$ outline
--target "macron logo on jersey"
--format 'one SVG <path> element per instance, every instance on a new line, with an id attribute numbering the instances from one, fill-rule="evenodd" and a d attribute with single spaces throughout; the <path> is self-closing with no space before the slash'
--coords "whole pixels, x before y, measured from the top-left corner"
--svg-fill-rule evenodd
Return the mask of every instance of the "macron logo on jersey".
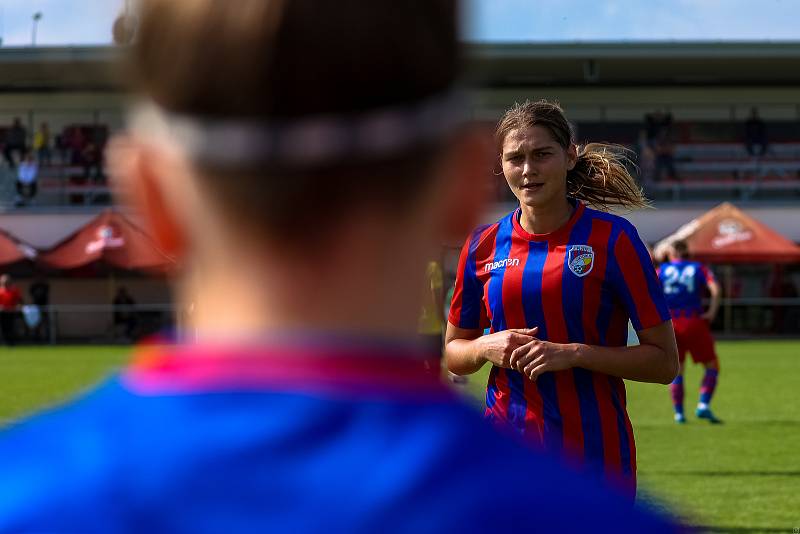
<path id="1" fill-rule="evenodd" d="M 503 267 L 508 267 L 517 266 L 520 264 L 520 260 L 517 258 L 508 258 L 498 261 L 492 262 L 485 264 L 484 268 L 484 272 L 489 272 L 496 269 Z"/>

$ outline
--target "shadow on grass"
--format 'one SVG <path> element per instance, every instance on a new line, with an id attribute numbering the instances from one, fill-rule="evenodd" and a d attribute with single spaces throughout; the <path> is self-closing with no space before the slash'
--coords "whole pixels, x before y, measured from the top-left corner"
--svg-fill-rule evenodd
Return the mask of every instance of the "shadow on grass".
<path id="1" fill-rule="evenodd" d="M 725 425 L 712 425 L 706 421 L 702 420 L 691 420 L 685 425 L 675 425 L 672 421 L 665 418 L 663 421 L 654 422 L 650 421 L 642 422 L 635 422 L 634 429 L 660 429 L 666 427 L 670 427 L 674 428 L 678 431 L 696 426 L 715 428 L 737 427 L 737 428 L 753 426 L 784 427 L 800 427 L 800 420 L 741 420 L 725 419 Z"/>
<path id="2" fill-rule="evenodd" d="M 710 533 L 742 533 L 781 532 L 783 533 L 792 532 L 792 527 L 788 528 L 762 527 L 744 527 L 706 526 L 698 525 L 689 527 L 689 532 Z"/>
<path id="3" fill-rule="evenodd" d="M 640 474 L 647 475 L 693 476 L 718 477 L 728 477 L 751 476 L 755 477 L 768 476 L 791 477 L 800 477 L 800 471 L 715 471 L 693 470 L 686 471 L 658 470 L 649 470 L 647 471 L 640 471 Z"/>

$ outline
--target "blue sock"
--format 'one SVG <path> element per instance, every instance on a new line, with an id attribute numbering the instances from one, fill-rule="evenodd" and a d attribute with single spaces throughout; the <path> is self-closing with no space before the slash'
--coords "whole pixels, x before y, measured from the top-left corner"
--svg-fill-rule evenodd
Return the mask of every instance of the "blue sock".
<path id="1" fill-rule="evenodd" d="M 708 405 L 710 402 L 717 384 L 718 370 L 712 369 L 707 369 L 701 385 L 699 402 Z"/>
<path id="2" fill-rule="evenodd" d="M 670 385 L 670 389 L 674 410 L 676 414 L 683 414 L 684 391 L 683 380 L 683 375 L 678 375 Z"/>

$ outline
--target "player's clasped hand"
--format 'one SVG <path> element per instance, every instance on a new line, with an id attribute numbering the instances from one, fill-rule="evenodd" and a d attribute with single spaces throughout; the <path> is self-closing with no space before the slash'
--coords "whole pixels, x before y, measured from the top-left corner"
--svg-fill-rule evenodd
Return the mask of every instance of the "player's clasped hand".
<path id="1" fill-rule="evenodd" d="M 548 342 L 535 338 L 526 344 L 515 349 L 512 353 L 509 361 L 510 367 L 522 373 L 534 382 L 538 376 L 545 372 L 564 370 L 574 367 L 574 352 L 568 350 L 566 345 Z"/>
<path id="2" fill-rule="evenodd" d="M 482 346 L 482 353 L 487 361 L 499 367 L 507 368 L 511 368 L 510 359 L 513 352 L 519 348 L 526 345 L 537 338 L 533 337 L 538 333 L 538 326 L 530 329 L 510 329 L 497 332 L 479 338 Z"/>

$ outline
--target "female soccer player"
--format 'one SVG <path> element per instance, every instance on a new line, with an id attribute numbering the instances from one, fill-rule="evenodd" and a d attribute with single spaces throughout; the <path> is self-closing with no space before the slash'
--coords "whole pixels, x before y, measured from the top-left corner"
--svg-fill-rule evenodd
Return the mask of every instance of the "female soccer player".
<path id="1" fill-rule="evenodd" d="M 581 470 L 601 474 L 631 495 L 635 494 L 635 451 L 633 434 L 627 412 L 623 379 L 669 384 L 676 375 L 678 364 L 675 340 L 668 310 L 649 256 L 634 227 L 627 220 L 604 211 L 609 206 L 640 207 L 647 202 L 625 167 L 623 158 L 604 144 L 576 148 L 570 125 L 557 104 L 541 101 L 513 106 L 503 117 L 496 128 L 496 141 L 506 179 L 520 206 L 498 222 L 475 230 L 468 238 L 461 253 L 446 337 L 446 359 L 452 373 L 473 374 L 487 362 L 493 365 L 488 382 L 486 415 L 552 451 L 558 451 Z M 625 347 L 629 317 L 638 334 L 641 345 Z M 491 328 L 490 335 L 480 336 L 486 326 Z M 587 207 L 586 203 L 605 209 L 601 211 Z"/>

